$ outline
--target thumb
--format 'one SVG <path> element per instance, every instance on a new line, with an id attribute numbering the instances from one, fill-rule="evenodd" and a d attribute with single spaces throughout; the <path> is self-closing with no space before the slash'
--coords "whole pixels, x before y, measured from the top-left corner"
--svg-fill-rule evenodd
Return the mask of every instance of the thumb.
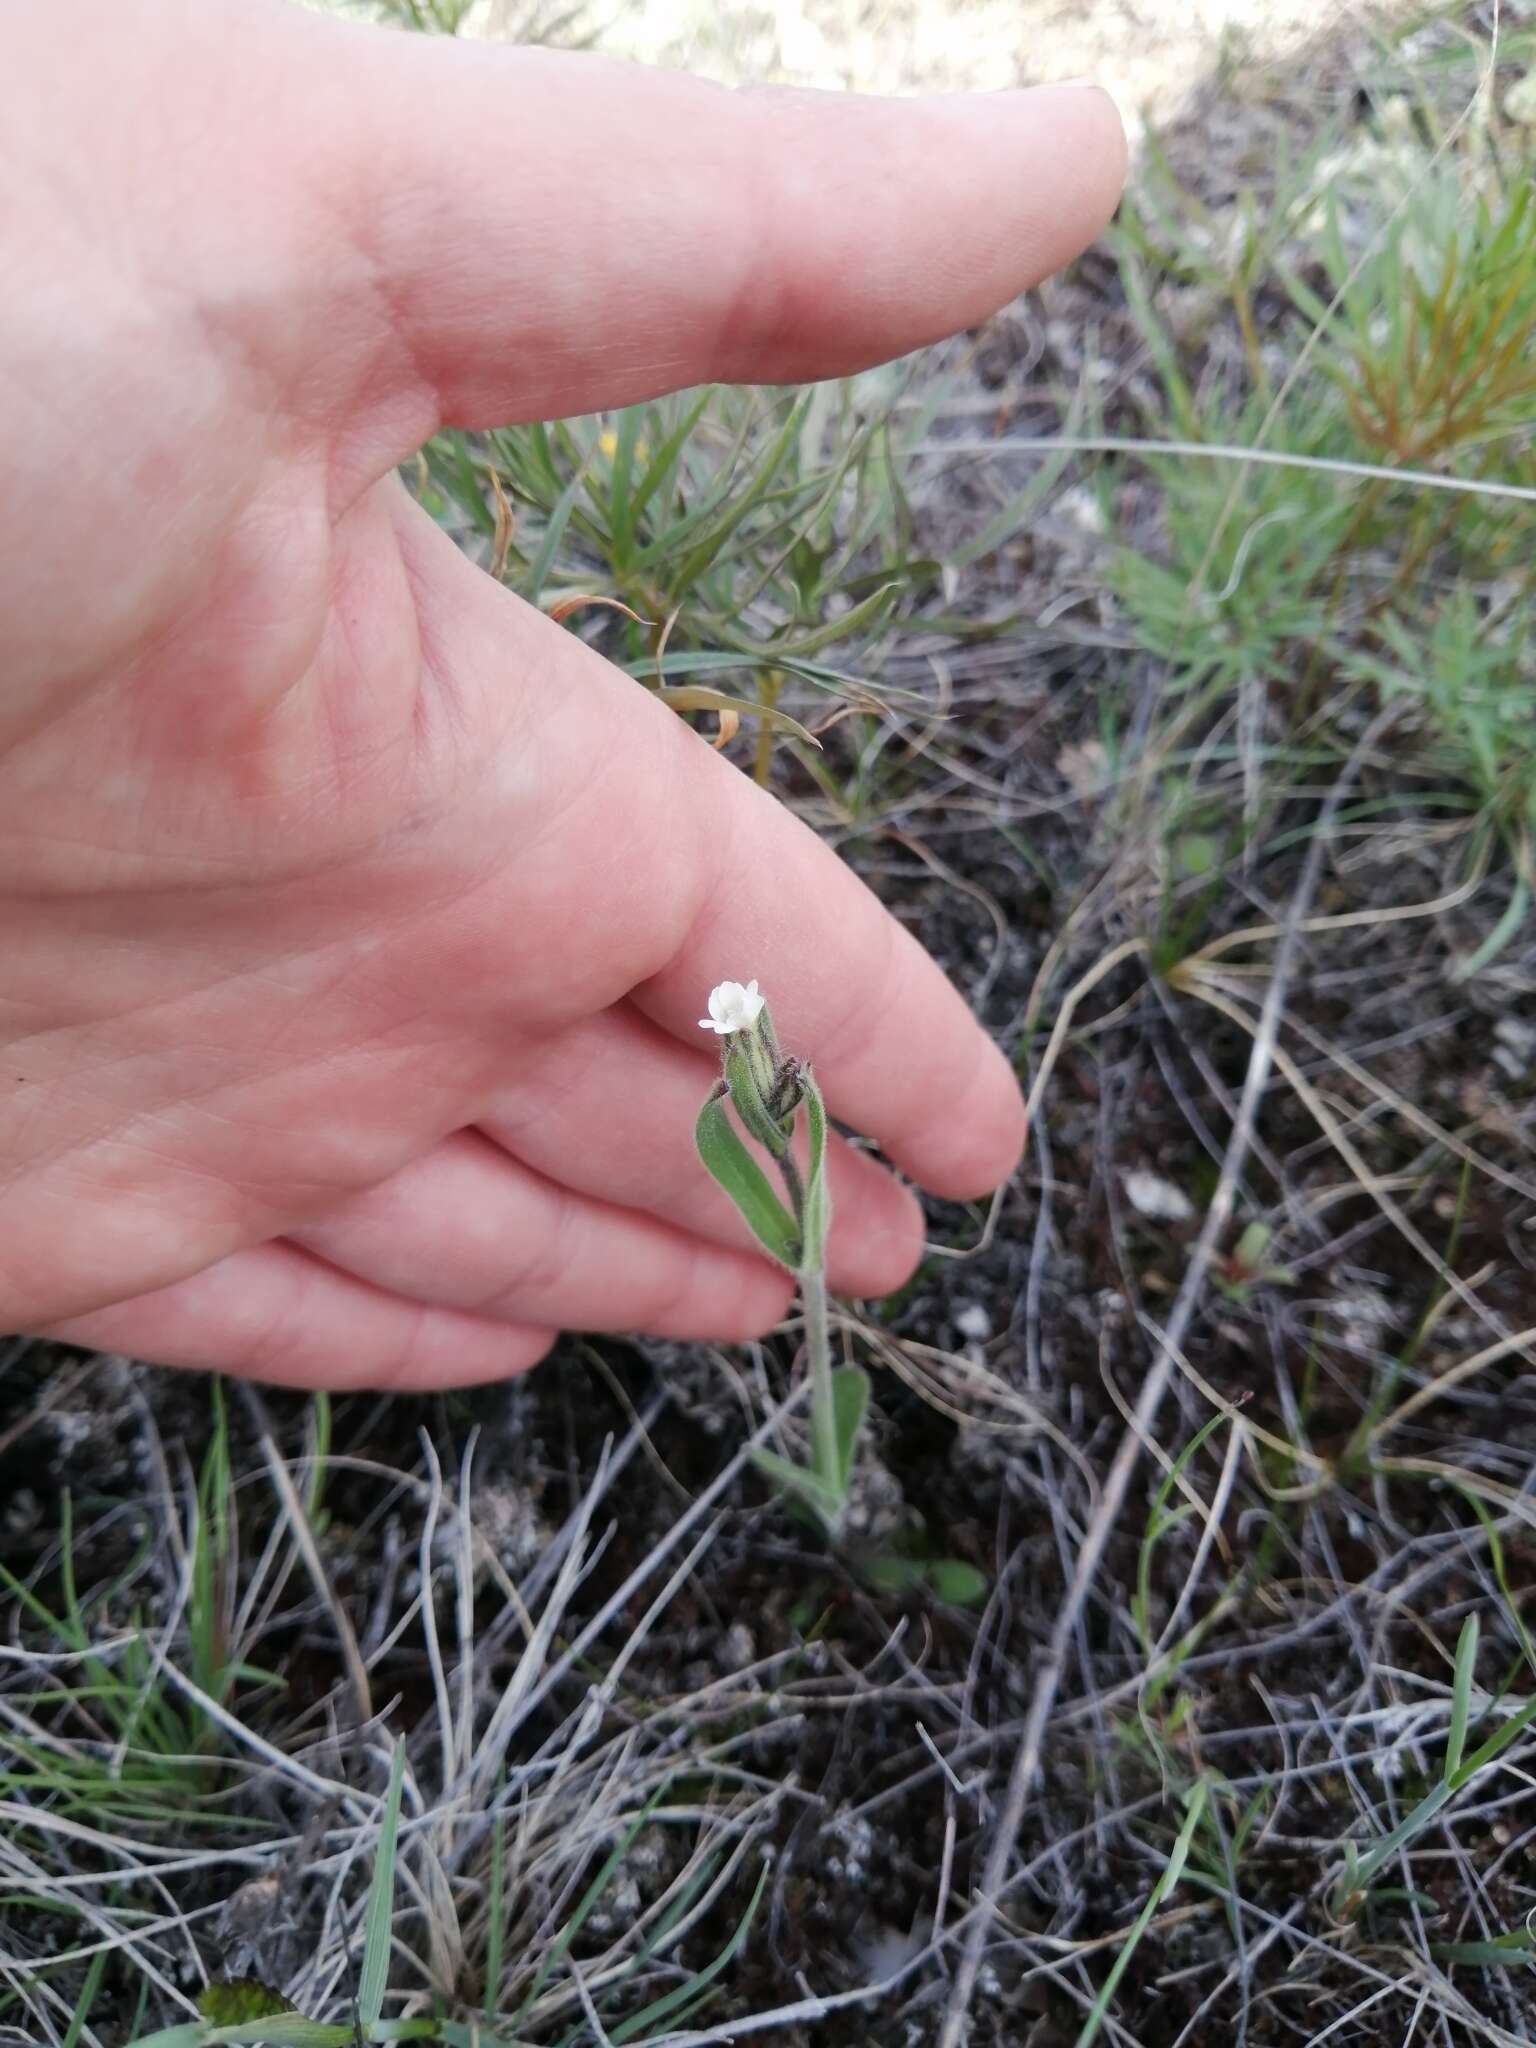
<path id="1" fill-rule="evenodd" d="M 323 24 L 348 55 L 342 92 L 350 174 L 334 194 L 347 248 L 366 254 L 361 269 L 327 260 L 314 280 L 313 313 L 331 349 L 388 306 L 389 338 L 374 357 L 357 406 L 382 428 L 384 460 L 397 461 L 443 421 L 468 426 L 569 415 L 704 381 L 805 381 L 844 374 L 970 326 L 1076 254 L 1105 225 L 1120 195 L 1126 147 L 1114 104 L 1092 87 L 892 100 L 807 92 L 734 93 L 694 78 L 575 55 L 391 35 Z"/>

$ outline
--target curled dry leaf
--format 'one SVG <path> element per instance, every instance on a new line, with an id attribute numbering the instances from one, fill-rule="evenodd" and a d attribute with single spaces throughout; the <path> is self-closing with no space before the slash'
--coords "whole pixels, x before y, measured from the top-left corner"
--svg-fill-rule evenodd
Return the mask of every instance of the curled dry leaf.
<path id="1" fill-rule="evenodd" d="M 495 469 L 491 468 L 488 472 L 494 507 L 494 529 L 491 559 L 489 567 L 491 576 L 498 581 L 503 580 L 511 545 L 515 523 L 513 509 L 504 491 Z"/>
<path id="2" fill-rule="evenodd" d="M 605 595 L 581 593 L 568 595 L 557 599 L 547 607 L 547 616 L 557 624 L 562 623 L 580 609 L 593 606 L 597 606 L 617 611 L 638 624 L 645 625 L 649 623 L 622 601 Z"/>
<path id="3" fill-rule="evenodd" d="M 668 685 L 657 690 L 656 694 L 676 711 L 712 711 L 720 715 L 723 724 L 726 713 L 733 714 L 738 721 L 743 718 L 761 721 L 776 731 L 786 732 L 820 750 L 820 742 L 808 729 L 781 710 L 746 699 L 734 698 L 700 685 Z"/>

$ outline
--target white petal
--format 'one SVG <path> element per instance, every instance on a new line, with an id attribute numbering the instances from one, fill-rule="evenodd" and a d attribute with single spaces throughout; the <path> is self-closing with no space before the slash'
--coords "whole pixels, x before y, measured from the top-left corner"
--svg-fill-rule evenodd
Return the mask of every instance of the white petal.
<path id="1" fill-rule="evenodd" d="M 755 980 L 745 987 L 737 982 L 728 980 L 720 983 L 711 991 L 708 1001 L 710 1020 L 700 1020 L 701 1028 L 711 1028 L 723 1036 L 749 1029 L 765 1005 Z"/>

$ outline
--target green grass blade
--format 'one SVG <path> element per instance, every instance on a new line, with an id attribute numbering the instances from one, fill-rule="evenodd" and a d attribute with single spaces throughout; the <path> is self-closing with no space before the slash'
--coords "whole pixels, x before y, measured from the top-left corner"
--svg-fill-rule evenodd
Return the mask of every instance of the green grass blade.
<path id="1" fill-rule="evenodd" d="M 1509 1583 L 1503 1547 L 1496 1522 L 1480 1499 L 1474 1494 L 1463 1490 L 1463 1496 L 1482 1524 L 1489 1549 L 1495 1580 L 1503 1598 L 1506 1618 L 1520 1641 L 1528 1666 L 1536 1674 L 1536 1648 L 1519 1608 L 1519 1604 Z"/>
<path id="2" fill-rule="evenodd" d="M 364 1945 L 357 1998 L 358 2012 L 365 2031 L 381 2018 L 388 1977 L 395 1882 L 395 1858 L 405 1759 L 404 1741 L 396 1741 L 365 1917 Z"/>
<path id="3" fill-rule="evenodd" d="M 831 645 L 854 637 L 883 623 L 900 597 L 904 585 L 898 581 L 887 581 L 844 613 L 808 631 L 788 636 L 782 644 L 766 643 L 762 650 L 764 660 L 777 661 L 781 654 L 803 658 L 819 652 Z"/>
<path id="4" fill-rule="evenodd" d="M 312 1440 L 309 1451 L 310 1469 L 304 1500 L 305 1516 L 317 1536 L 323 1532 L 322 1507 L 332 1435 L 332 1408 L 329 1394 L 322 1390 L 312 1396 L 310 1416 Z"/>
<path id="5" fill-rule="evenodd" d="M 1530 1700 L 1495 1731 L 1459 1768 L 1455 1781 L 1455 1789 L 1459 1789 L 1473 1778 L 1487 1763 L 1492 1762 L 1520 1736 L 1536 1717 L 1536 1700 Z"/>
<path id="6" fill-rule="evenodd" d="M 510 2025 L 517 2027 L 523 2023 L 544 1986 L 575 1940 L 653 1813 L 670 1790 L 670 1779 L 660 1784 L 620 1837 L 579 1899 L 573 1912 L 544 1953 L 532 1983 Z"/>
<path id="7" fill-rule="evenodd" d="M 1459 1770 L 1463 1759 L 1470 1712 L 1479 1634 L 1477 1613 L 1469 1613 L 1463 1625 L 1456 1651 L 1451 1713 L 1443 1771 L 1447 1778 L 1453 1778 Z"/>
<path id="8" fill-rule="evenodd" d="M 633 497 L 633 466 L 644 420 L 644 408 L 632 405 L 619 414 L 612 460 L 609 505 L 609 524 L 612 542 L 612 561 L 619 570 L 627 565 L 634 528 Z"/>
<path id="9" fill-rule="evenodd" d="M 1452 1798 L 1457 1787 L 1451 1779 L 1442 1779 L 1387 1836 L 1374 1845 L 1348 1869 L 1341 1890 L 1356 1891 L 1365 1888 L 1375 1875 L 1400 1849 L 1417 1836 Z"/>
<path id="10" fill-rule="evenodd" d="M 899 703 L 914 707 L 920 700 L 911 692 L 869 683 L 858 676 L 822 663 L 776 652 L 771 657 L 773 665 L 840 699 L 855 695 L 862 701 Z M 764 662 L 758 654 L 745 651 L 667 651 L 659 667 L 662 681 L 677 677 L 760 670 Z M 658 678 L 658 664 L 652 656 L 620 664 L 626 673 L 652 686 Z"/>
<path id="11" fill-rule="evenodd" d="M 682 418 L 655 451 L 630 500 L 629 511 L 631 539 L 651 500 L 673 468 L 685 444 L 714 396 L 712 387 L 705 387 L 685 412 Z"/>
<path id="12" fill-rule="evenodd" d="M 522 593 L 527 602 L 538 605 L 571 516 L 573 507 L 586 479 L 586 465 L 571 478 L 550 512 L 540 544 L 527 573 Z"/>
<path id="13" fill-rule="evenodd" d="M 1100 1992 L 1077 2037 L 1075 2048 L 1088 2048 L 1102 2026 L 1115 1991 L 1157 1909 L 1177 1884 L 1187 1860 L 1193 1837 L 1206 1803 L 1206 1786 L 1202 1780 L 1190 1794 L 1185 1819 L 1166 1864 L 1120 1950 Z"/>
<path id="14" fill-rule="evenodd" d="M 771 1866 L 765 1863 L 753 1893 L 727 1944 L 713 1960 L 685 1983 L 678 1986 L 609 2031 L 610 2039 L 616 2048 L 639 2037 L 641 2031 L 673 2016 L 680 2008 L 697 2000 L 736 1958 L 745 1942 L 771 1873 Z"/>
<path id="15" fill-rule="evenodd" d="M 675 596 L 685 595 L 712 564 L 726 544 L 750 513 L 766 498 L 796 439 L 807 401 L 798 399 L 791 407 L 780 431 L 762 457 L 756 477 L 743 493 L 727 505 L 714 525 L 699 539 L 671 576 L 671 587 Z"/>
<path id="16" fill-rule="evenodd" d="M 61 2044 L 61 2048 L 77 2048 L 81 2033 L 97 1994 L 108 1957 L 107 1949 L 100 1949 L 91 1957 L 86 1976 L 68 2028 Z"/>
<path id="17" fill-rule="evenodd" d="M 449 431 L 436 436 L 426 451 L 429 471 L 486 537 L 494 536 L 495 521 L 485 501 L 485 495 L 464 435 L 457 431 Z"/>
<path id="18" fill-rule="evenodd" d="M 488 1919 L 485 1970 L 485 2016 L 487 2023 L 494 2023 L 502 1975 L 505 1932 L 505 1813 L 499 1808 L 494 1817 L 492 1831 L 490 1883 L 487 1904 Z"/>
<path id="19" fill-rule="evenodd" d="M 1457 983 L 1463 983 L 1476 977 L 1507 947 L 1524 926 L 1531 904 L 1531 893 L 1525 881 L 1521 878 L 1516 883 L 1506 908 L 1494 926 L 1472 954 L 1455 968 L 1452 979 Z"/>
<path id="20" fill-rule="evenodd" d="M 1154 1555 L 1163 1538 L 1184 1521 L 1194 1510 L 1186 1504 L 1175 1510 L 1169 1509 L 1169 1501 L 1189 1464 L 1212 1434 L 1227 1421 L 1219 1412 L 1208 1419 L 1165 1473 L 1154 1495 L 1139 1551 L 1134 1592 L 1129 1605 L 1145 1656 L 1150 1660 L 1155 1649 L 1150 1627 L 1151 1577 Z"/>
<path id="21" fill-rule="evenodd" d="M 202 2036 L 207 2048 L 353 2048 L 357 2035 L 352 2025 L 320 2022 L 295 2013 L 290 2013 L 213 2030 Z"/>
<path id="22" fill-rule="evenodd" d="M 1522 1927 L 1483 1942 L 1462 1942 L 1430 1945 L 1429 1955 L 1439 1962 L 1486 1967 L 1505 1967 L 1527 1959 L 1536 1943 L 1536 1937 L 1529 1929 Z"/>

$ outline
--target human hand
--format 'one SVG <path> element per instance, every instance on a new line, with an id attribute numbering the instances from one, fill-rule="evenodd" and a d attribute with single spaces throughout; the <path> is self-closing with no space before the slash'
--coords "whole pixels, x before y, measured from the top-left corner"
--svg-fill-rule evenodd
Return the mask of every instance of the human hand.
<path id="1" fill-rule="evenodd" d="M 977 1196 L 1012 1171 L 1023 1135 L 1014 1078 L 934 964 L 826 847 L 648 694 L 464 560 L 391 474 L 433 432 L 612 407 L 701 380 L 800 380 L 837 375 L 972 324 L 1085 244 L 1114 207 L 1124 150 L 1110 103 L 1089 90 L 908 102 L 727 91 L 582 57 L 413 40 L 249 0 L 33 0 L 8 9 L 0 117 L 0 242 L 8 284 L 0 341 L 10 475 L 0 514 L 0 1045 L 0 1323 L 157 1358 L 310 1385 L 440 1386 L 500 1376 L 538 1359 L 563 1324 L 737 1340 L 773 1325 L 790 1293 L 693 1160 L 692 1119 L 716 1064 L 696 1020 L 714 982 L 757 976 L 837 1113 L 940 1195 Z M 885 1292 L 910 1274 L 922 1241 L 914 1199 L 868 1157 L 837 1149 L 830 1281 L 848 1294 Z"/>

